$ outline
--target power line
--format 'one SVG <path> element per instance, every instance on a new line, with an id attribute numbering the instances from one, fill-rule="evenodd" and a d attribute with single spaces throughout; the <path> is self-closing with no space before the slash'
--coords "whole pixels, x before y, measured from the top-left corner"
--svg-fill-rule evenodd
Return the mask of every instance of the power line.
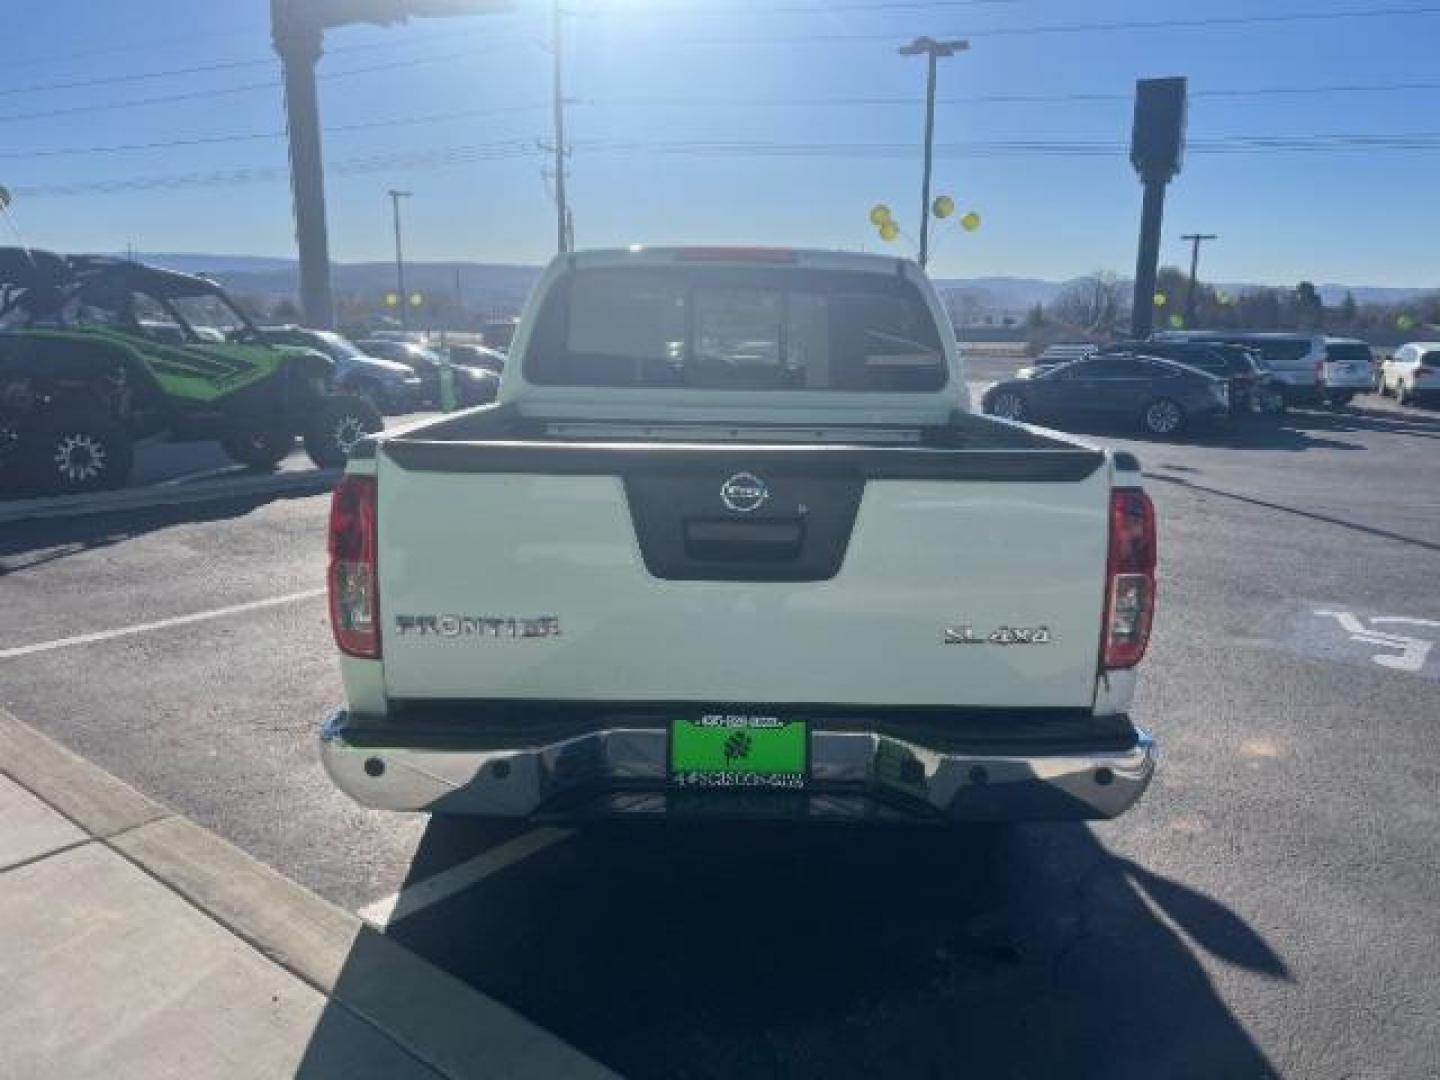
<path id="1" fill-rule="evenodd" d="M 964 32 L 970 37 L 984 37 L 1241 26 L 1388 17 L 1440 16 L 1440 4 L 1311 12 L 1118 21 L 982 28 Z M 225 61 L 187 67 L 0 89 L 1 96 L 119 84 L 272 65 L 274 57 Z M 1022 0 L 882 0 L 875 2 L 770 7 L 740 14 L 814 13 L 1012 4 Z M 730 38 L 707 37 L 666 39 L 677 44 L 713 44 L 717 45 L 894 40 L 897 34 L 869 32 Z M 258 89 L 279 82 L 90 106 L 77 106 L 61 110 L 0 116 L 0 122 L 165 103 L 207 94 L 221 95 Z M 426 35 L 399 42 L 370 42 L 329 48 L 328 55 L 404 46 L 431 40 L 455 40 L 453 33 Z M 442 56 L 410 58 L 351 72 L 327 73 L 323 78 L 464 58 L 465 53 L 449 53 Z M 644 14 L 717 12 L 719 7 L 644 9 Z M 626 14 L 618 11 L 575 12 L 593 15 Z M 71 54 L 76 56 L 95 55 L 126 49 Z M 6 63 L 12 69 L 40 62 Z M 523 30 L 531 24 L 516 24 L 508 30 Z M 493 30 L 484 35 L 493 40 Z"/>
<path id="2" fill-rule="evenodd" d="M 570 144 L 591 154 L 618 155 L 651 154 L 704 157 L 783 157 L 825 159 L 850 157 L 890 159 L 913 148 L 907 143 L 798 143 L 704 140 L 657 142 L 590 140 Z M 1384 134 L 1333 133 L 1302 136 L 1232 136 L 1190 141 L 1188 154 L 1255 154 L 1285 152 L 1321 152 L 1440 151 L 1439 131 Z M 444 146 L 417 151 L 403 151 L 345 159 L 331 164 L 329 173 L 343 176 L 420 168 L 436 168 L 487 161 L 550 155 L 550 151 L 533 141 L 515 140 L 500 143 Z M 243 184 L 288 179 L 288 168 L 282 165 L 132 177 L 113 180 L 15 187 L 14 194 L 26 197 L 91 195 L 129 191 Z M 1122 141 L 992 140 L 936 143 L 935 155 L 986 158 L 1039 156 L 1051 158 L 1124 156 L 1129 144 Z"/>
<path id="3" fill-rule="evenodd" d="M 828 2 L 802 5 L 788 4 L 749 7 L 733 4 L 695 5 L 690 4 L 667 6 L 648 3 L 631 8 L 587 8 L 583 5 L 568 11 L 572 15 L 589 18 L 599 17 L 721 15 L 732 15 L 748 18 L 763 16 L 798 14 L 828 14 L 834 12 L 855 12 L 944 9 L 1006 6 L 1024 2 L 1024 0 L 859 0 L 859 2 Z"/>
<path id="4" fill-rule="evenodd" d="M 890 96 L 886 97 L 840 97 L 818 98 L 784 97 L 765 98 L 747 97 L 626 97 L 581 99 L 578 104 L 597 107 L 713 107 L 719 108 L 836 107 L 896 106 L 913 108 L 921 99 L 915 96 Z M 1316 86 L 1239 88 L 1190 91 L 1190 98 L 1237 98 L 1290 95 L 1302 96 L 1359 92 L 1440 91 L 1440 82 L 1396 82 L 1380 84 L 1337 84 Z M 991 104 L 1134 103 L 1134 92 L 1080 92 L 1056 94 L 992 94 L 936 97 L 939 104 Z"/>
<path id="5" fill-rule="evenodd" d="M 892 97 L 775 98 L 632 97 L 575 99 L 570 103 L 590 107 L 713 107 L 717 108 L 838 107 L 882 106 L 913 107 L 921 100 L 917 97 L 896 96 Z M 105 154 L 271 140 L 285 137 L 283 129 L 259 132 L 190 137 L 145 142 L 89 146 L 0 150 L 0 159 L 24 159 Z M 1283 95 L 1306 96 L 1357 93 L 1440 91 L 1440 82 L 1399 82 L 1376 84 L 1337 84 L 1310 86 L 1191 90 L 1190 97 L 1233 99 Z M 549 110 L 550 104 L 538 103 L 454 111 L 360 122 L 326 127 L 324 133 L 331 134 Z M 1002 94 L 937 97 L 937 104 L 1044 104 L 1107 102 L 1133 103 L 1133 93 L 1082 92 L 1050 95 Z"/>
<path id="6" fill-rule="evenodd" d="M 1101 32 L 1218 28 L 1360 19 L 1440 15 L 1440 6 L 1428 5 L 1257 15 L 1219 16 L 1149 20 L 1127 20 L 947 30 L 941 36 L 963 36 L 969 38 L 1078 34 Z M 845 42 L 894 41 L 902 34 L 873 32 L 800 33 L 742 37 L 718 37 L 713 35 L 664 38 L 665 45 L 732 45 L 807 44 L 822 45 Z"/>
<path id="7" fill-rule="evenodd" d="M 18 60 L 5 60 L 5 71 L 60 64 L 68 60 L 120 53 L 141 52 L 153 53 L 159 45 L 193 45 L 196 40 L 225 38 L 231 40 L 252 35 L 254 27 L 245 26 L 226 31 L 150 39 L 140 44 L 45 55 Z M 437 40 L 454 41 L 457 37 L 480 36 L 493 40 L 496 32 L 492 24 L 496 17 L 512 17 L 512 13 L 497 11 L 483 16 L 487 24 L 484 30 L 464 31 L 451 30 L 426 34 L 407 34 L 399 40 L 392 38 L 367 42 L 329 46 L 325 50 L 326 55 L 389 49 Z M 190 69 L 173 69 L 161 72 L 128 74 L 89 80 L 79 83 L 62 83 L 20 88 L 0 88 L 0 94 L 20 93 L 51 89 L 64 89 L 79 85 L 99 85 L 109 82 L 121 82 L 188 73 Z M 214 69 L 230 66 L 255 66 L 274 62 L 274 56 L 252 60 L 216 61 Z M 502 32 L 519 32 L 539 25 L 534 19 L 511 22 Z M 213 70 L 207 65 L 197 70 Z"/>
<path id="8" fill-rule="evenodd" d="M 286 138 L 286 132 L 281 129 L 268 131 L 134 143 L 81 147 L 0 151 L 0 159 L 25 159 L 155 150 L 193 146 L 276 140 Z M 322 130 L 327 134 L 340 134 L 366 130 L 411 126 L 428 123 L 545 111 L 551 107 L 548 102 L 390 118 L 329 126 Z"/>
<path id="9" fill-rule="evenodd" d="M 235 86 L 183 92 L 125 101 L 92 103 L 31 112 L 0 115 L 0 124 L 104 111 L 112 111 L 228 96 L 281 87 L 279 78 Z M 317 77 L 322 80 L 333 80 L 371 73 L 466 59 L 512 48 L 514 43 L 499 43 L 489 48 L 473 49 L 391 61 L 333 72 L 326 72 Z"/>

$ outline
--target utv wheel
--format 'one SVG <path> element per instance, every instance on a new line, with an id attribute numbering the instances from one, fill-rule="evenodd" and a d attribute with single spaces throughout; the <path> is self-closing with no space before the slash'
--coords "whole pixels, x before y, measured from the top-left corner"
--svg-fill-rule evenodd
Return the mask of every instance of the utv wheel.
<path id="1" fill-rule="evenodd" d="M 238 463 L 254 469 L 267 470 L 272 469 L 291 452 L 296 438 L 292 432 L 284 430 L 258 430 L 231 434 L 220 439 L 222 448 L 231 459 Z"/>
<path id="2" fill-rule="evenodd" d="M 338 468 L 344 465 L 354 444 L 366 435 L 383 430 L 383 418 L 375 406 L 362 398 L 348 395 L 335 395 L 320 399 L 304 431 L 304 443 L 307 454 L 319 468 Z"/>
<path id="3" fill-rule="evenodd" d="M 121 488 L 128 482 L 133 464 L 133 447 L 129 436 L 122 425 L 100 412 L 78 411 L 43 417 L 22 436 L 23 470 L 27 484 L 44 493 L 80 493 Z"/>
<path id="4" fill-rule="evenodd" d="M 1142 425 L 1147 432 L 1154 435 L 1172 435 L 1177 433 L 1184 427 L 1186 418 L 1183 408 L 1175 401 L 1165 398 L 1161 398 L 1149 403 L 1142 417 Z"/>
<path id="5" fill-rule="evenodd" d="M 1024 420 L 1026 409 L 1024 399 L 1020 394 L 1012 391 L 1004 391 L 994 397 L 991 402 L 989 411 L 992 415 L 1005 419 L 1018 422 Z"/>

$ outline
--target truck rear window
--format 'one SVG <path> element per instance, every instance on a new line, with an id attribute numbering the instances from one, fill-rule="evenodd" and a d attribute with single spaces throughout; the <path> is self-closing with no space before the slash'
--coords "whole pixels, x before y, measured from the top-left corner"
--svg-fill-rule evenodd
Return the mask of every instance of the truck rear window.
<path id="1" fill-rule="evenodd" d="M 933 392 L 946 385 L 947 368 L 939 330 L 917 287 L 902 278 L 868 273 L 703 266 L 695 267 L 582 269 L 564 277 L 547 296 L 526 353 L 524 369 L 528 382 L 550 385 Z"/>

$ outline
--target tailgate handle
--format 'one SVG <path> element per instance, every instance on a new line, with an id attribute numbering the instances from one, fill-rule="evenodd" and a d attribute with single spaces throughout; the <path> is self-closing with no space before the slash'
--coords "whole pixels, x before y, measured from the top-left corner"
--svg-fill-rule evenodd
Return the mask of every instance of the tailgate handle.
<path id="1" fill-rule="evenodd" d="M 803 524 L 797 520 L 776 520 L 742 521 L 718 519 L 714 520 L 688 520 L 684 522 L 684 539 L 687 556 L 693 560 L 727 562 L 776 562 L 794 560 L 800 557 L 803 540 Z"/>

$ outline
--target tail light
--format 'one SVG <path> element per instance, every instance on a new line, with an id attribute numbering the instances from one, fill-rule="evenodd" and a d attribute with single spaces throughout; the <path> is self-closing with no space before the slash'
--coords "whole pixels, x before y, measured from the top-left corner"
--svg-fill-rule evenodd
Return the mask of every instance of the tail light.
<path id="1" fill-rule="evenodd" d="M 1315 379 L 1318 384 L 1323 383 L 1324 381 L 1325 362 L 1322 360 L 1316 362 L 1315 369 Z"/>
<path id="2" fill-rule="evenodd" d="M 1157 534 L 1154 506 L 1146 492 L 1137 488 L 1116 488 L 1111 491 L 1107 584 L 1102 631 L 1102 668 L 1106 670 L 1129 668 L 1139 663 L 1147 648 L 1155 605 L 1156 583 Z"/>
<path id="3" fill-rule="evenodd" d="M 330 618 L 336 644 L 343 653 L 355 657 L 375 659 L 381 655 L 377 561 L 376 483 L 374 477 L 345 475 L 341 478 L 332 495 L 328 542 L 329 557 L 328 586 Z"/>

